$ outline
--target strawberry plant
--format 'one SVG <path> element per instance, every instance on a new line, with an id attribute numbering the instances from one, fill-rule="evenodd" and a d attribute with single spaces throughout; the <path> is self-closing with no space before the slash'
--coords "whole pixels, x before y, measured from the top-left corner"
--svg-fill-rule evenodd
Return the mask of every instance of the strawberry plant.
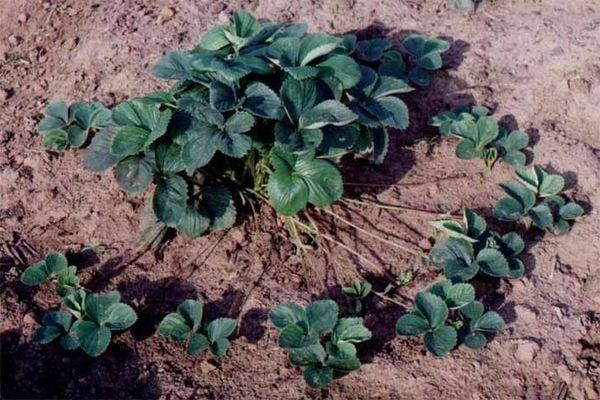
<path id="1" fill-rule="evenodd" d="M 362 282 L 358 280 L 354 280 L 350 286 L 342 288 L 342 292 L 348 297 L 355 301 L 354 315 L 361 315 L 363 308 L 362 300 L 366 298 L 370 294 L 372 289 L 372 285 L 367 282 Z"/>
<path id="2" fill-rule="evenodd" d="M 462 223 L 449 218 L 444 218 L 433 222 L 433 226 L 442 234 L 443 238 L 439 239 L 429 253 L 429 257 L 434 266 L 442 270 L 447 278 L 453 281 L 462 282 L 471 280 L 479 273 L 500 278 L 520 278 L 524 272 L 523 263 L 516 257 L 525 249 L 525 244 L 520 236 L 514 232 L 510 232 L 503 235 L 493 231 L 488 230 L 486 222 L 482 217 L 470 210 L 465 209 Z"/>
<path id="3" fill-rule="evenodd" d="M 206 324 L 202 324 L 203 308 L 203 304 L 195 300 L 185 300 L 177 307 L 177 312 L 168 314 L 160 323 L 158 329 L 159 334 L 176 341 L 185 341 L 187 354 L 192 355 L 197 355 L 208 349 L 215 357 L 220 357 L 225 355 L 230 343 L 227 338 L 232 334 L 236 327 L 236 321 L 229 318 L 218 318 Z"/>
<path id="4" fill-rule="evenodd" d="M 293 303 L 285 303 L 270 312 L 269 317 L 274 326 L 280 330 L 278 341 L 279 345 L 288 353 L 288 359 L 292 365 L 302 368 L 305 381 L 311 388 L 322 388 L 327 386 L 336 375 L 349 373 L 360 368 L 361 364 L 356 354 L 355 344 L 371 339 L 371 333 L 363 324 L 362 318 L 338 318 L 338 308 L 336 303 L 330 300 L 319 300 L 311 303 L 305 308 Z"/>
<path id="5" fill-rule="evenodd" d="M 475 10 L 478 5 L 484 1 L 482 0 L 446 0 L 449 7 L 450 7 L 458 11 L 462 11 L 463 12 Z"/>
<path id="6" fill-rule="evenodd" d="M 136 322 L 137 316 L 134 310 L 129 306 L 120 302 L 120 294 L 116 291 L 98 294 L 88 294 L 79 284 L 79 280 L 76 274 L 76 267 L 68 266 L 68 261 L 62 253 L 51 252 L 42 260 L 27 268 L 21 276 L 21 281 L 28 285 L 39 285 L 50 279 L 55 279 L 55 290 L 67 311 L 50 311 L 42 318 L 42 326 L 35 331 L 33 339 L 37 343 L 46 344 L 58 339 L 61 346 L 69 351 L 79 348 L 92 357 L 98 356 L 106 350 L 111 340 L 111 331 L 118 331 L 128 329 Z"/>
<path id="7" fill-rule="evenodd" d="M 458 344 L 463 344 L 470 348 L 477 349 L 482 347 L 488 342 L 484 332 L 494 333 L 504 328 L 504 322 L 500 315 L 493 311 L 483 312 L 483 305 L 475 299 L 475 291 L 472 285 L 465 283 L 452 283 L 446 279 L 431 285 L 426 291 L 418 293 L 415 297 L 413 310 L 399 318 L 396 325 L 396 332 L 403 336 L 413 336 L 424 335 L 425 348 L 437 357 L 444 356 Z"/>
<path id="8" fill-rule="evenodd" d="M 486 107 L 475 106 L 471 108 L 459 107 L 453 111 L 440 113 L 431 119 L 430 124 L 437 127 L 443 136 L 452 136 L 460 139 L 456 147 L 456 157 L 467 160 L 478 158 L 483 159 L 486 165 L 490 167 L 500 158 L 509 165 L 516 167 L 525 165 L 527 160 L 526 155 L 522 152 L 529 144 L 529 138 L 526 133 L 516 130 L 509 132 L 501 128 L 493 117 L 488 115 L 489 111 Z"/>
<path id="9" fill-rule="evenodd" d="M 583 215 L 584 211 L 582 207 L 575 202 L 569 201 L 561 194 L 564 188 L 564 179 L 561 175 L 548 173 L 537 165 L 530 169 L 519 169 L 515 171 L 519 182 L 509 182 L 499 185 L 508 196 L 499 200 L 494 207 L 494 212 L 497 218 L 510 221 L 517 221 L 528 217 L 535 226 L 557 235 L 566 234 L 570 229 L 570 221 L 574 221 Z"/>
<path id="10" fill-rule="evenodd" d="M 86 142 L 89 131 L 95 134 L 84 157 L 84 165 L 94 172 L 112 168 L 117 182 L 129 196 L 139 196 L 152 189 L 152 208 L 146 208 L 142 235 L 154 248 L 170 228 L 192 237 L 230 227 L 236 220 L 236 203 L 246 204 L 255 198 L 266 199 L 280 215 L 292 216 L 309 206 L 327 207 L 343 195 L 342 177 L 337 166 L 345 155 L 368 158 L 377 163 L 383 162 L 388 148 L 388 128 L 406 129 L 409 122 L 408 109 L 398 95 L 414 90 L 411 84 L 423 85 L 429 82 L 428 72 L 442 67 L 441 53 L 448 49 L 448 42 L 414 35 L 404 39 L 401 52 L 394 51 L 386 39 L 359 40 L 353 35 L 336 36 L 322 33 L 306 33 L 307 25 L 259 21 L 246 11 L 236 11 L 227 25 L 210 28 L 191 51 L 179 50 L 167 53 L 153 66 L 152 71 L 157 78 L 176 82 L 170 89 L 134 98 L 117 105 L 109 112 L 96 103 L 86 105 L 51 103 L 38 127 L 40 132 L 56 129 L 63 131 L 53 142 L 63 150 L 69 142 L 74 148 Z M 78 140 L 70 141 L 70 130 Z"/>

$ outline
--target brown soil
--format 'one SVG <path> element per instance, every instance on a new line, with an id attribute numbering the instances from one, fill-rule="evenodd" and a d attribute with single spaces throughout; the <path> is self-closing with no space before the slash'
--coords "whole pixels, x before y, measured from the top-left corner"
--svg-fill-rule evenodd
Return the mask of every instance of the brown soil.
<path id="1" fill-rule="evenodd" d="M 141 317 L 133 330 L 116 336 L 108 351 L 97 359 L 51 346 L 34 345 L 30 339 L 46 309 L 58 306 L 50 287 L 34 290 L 18 282 L 24 266 L 5 262 L 0 273 L 1 385 L 3 398 L 169 398 L 294 399 L 303 398 L 458 399 L 597 399 L 600 392 L 600 223 L 596 210 L 600 205 L 600 10 L 599 0 L 512 0 L 488 2 L 475 15 L 464 15 L 445 9 L 443 0 L 217 0 L 116 0 L 112 1 L 0 0 L 0 244 L 27 253 L 27 242 L 38 254 L 22 254 L 28 263 L 50 250 L 67 251 L 73 263 L 82 267 L 84 283 L 95 290 L 118 289 Z M 309 390 L 276 344 L 276 333 L 267 320 L 268 309 L 283 301 L 305 302 L 322 296 L 341 300 L 339 289 L 367 265 L 334 245 L 329 256 L 318 250 L 299 257 L 275 215 L 264 206 L 255 220 L 250 213 L 239 216 L 239 224 L 226 234 L 215 234 L 193 241 L 177 236 L 159 259 L 147 254 L 123 270 L 118 263 L 136 247 L 140 199 L 128 199 L 110 174 L 96 175 L 81 168 L 81 153 L 69 151 L 59 156 L 42 151 L 34 127 L 48 99 L 97 100 L 109 105 L 164 86 L 149 75 L 149 66 L 167 49 L 191 47 L 206 28 L 225 21 L 232 10 L 243 7 L 265 18 L 309 22 L 311 29 L 338 33 L 356 31 L 363 37 L 386 35 L 396 42 L 413 30 L 450 39 L 453 48 L 445 55 L 446 68 L 436 75 L 433 86 L 406 97 L 413 119 L 408 132 L 396 134 L 384 166 L 347 165 L 346 181 L 390 184 L 368 193 L 349 186 L 346 194 L 438 211 L 453 211 L 467 205 L 490 217 L 490 205 L 501 195 L 496 184 L 512 177 L 509 168 L 499 164 L 490 172 L 477 162 L 462 162 L 454 158 L 454 144 L 447 141 L 432 146 L 416 139 L 435 134 L 425 121 L 432 115 L 451 106 L 473 101 L 492 107 L 505 124 L 527 131 L 535 141 L 535 162 L 565 174 L 571 195 L 586 206 L 587 214 L 566 237 L 528 233 L 527 277 L 513 282 L 478 282 L 485 304 L 501 313 L 509 325 L 482 351 L 459 350 L 440 360 L 426 354 L 420 341 L 395 337 L 392 325 L 403 309 L 374 299 L 368 302 L 366 322 L 376 337 L 360 351 L 365 364 L 360 371 L 335 381 L 326 391 Z M 234 314 L 240 318 L 240 330 L 226 359 L 186 358 L 181 347 L 153 335 L 158 320 L 184 299 L 192 296 L 206 301 L 210 315 Z M 395 273 L 413 269 L 417 278 L 404 290 L 409 297 L 437 277 L 415 258 L 320 216 L 322 226 L 340 240 Z M 334 207 L 357 224 L 410 244 L 430 235 L 429 214 L 351 207 Z M 99 260 L 83 247 L 91 245 L 106 246 Z"/>

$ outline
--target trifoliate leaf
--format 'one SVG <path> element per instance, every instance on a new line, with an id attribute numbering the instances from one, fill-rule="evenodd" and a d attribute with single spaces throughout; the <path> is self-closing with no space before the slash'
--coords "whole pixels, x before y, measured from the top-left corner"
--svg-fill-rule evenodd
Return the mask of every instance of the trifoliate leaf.
<path id="1" fill-rule="evenodd" d="M 474 263 L 478 265 L 480 270 L 485 273 L 491 276 L 500 277 L 506 277 L 509 273 L 509 268 L 508 263 L 506 259 L 502 253 L 495 249 L 487 248 L 480 251 L 477 256 Z"/>
<path id="2" fill-rule="evenodd" d="M 281 101 L 277 95 L 268 87 L 262 83 L 258 82 L 254 82 L 247 87 L 244 93 L 244 98 L 242 104 L 242 108 L 256 116 L 269 119 L 279 119 L 282 114 L 282 106 Z"/>
<path id="3" fill-rule="evenodd" d="M 377 38 L 377 39 L 358 41 L 356 44 L 356 50 L 355 48 L 356 56 L 361 60 L 371 62 L 377 61 L 381 59 L 383 55 L 383 53 L 391 47 L 391 43 L 386 39 Z"/>
<path id="4" fill-rule="evenodd" d="M 127 329 L 133 325 L 137 320 L 137 316 L 134 310 L 128 305 L 121 303 L 117 303 L 108 308 L 105 323 L 106 327 L 111 330 L 123 330 Z"/>
<path id="5" fill-rule="evenodd" d="M 480 331 L 495 332 L 499 331 L 505 327 L 505 323 L 501 316 L 497 313 L 493 311 L 488 311 L 479 318 L 472 328 Z"/>
<path id="6" fill-rule="evenodd" d="M 109 316 L 109 309 L 120 301 L 120 294 L 116 290 L 111 292 L 96 294 L 92 294 L 86 297 L 85 302 L 85 311 L 88 317 L 99 325 L 104 325 L 104 324 Z"/>
<path id="7" fill-rule="evenodd" d="M 174 340 L 179 341 L 187 339 L 192 332 L 191 326 L 187 322 L 185 318 L 179 313 L 171 313 L 163 318 L 158 327 L 158 331 L 160 335 L 168 337 Z"/>
<path id="8" fill-rule="evenodd" d="M 293 349 L 302 348 L 318 343 L 318 336 L 314 333 L 307 333 L 305 329 L 295 324 L 289 324 L 284 327 L 281 331 L 279 335 L 278 342 L 279 346 L 285 349 Z"/>
<path id="9" fill-rule="evenodd" d="M 464 239 L 454 238 L 450 237 L 450 238 L 437 242 L 430 252 L 429 257 L 433 264 L 439 268 L 443 268 L 447 260 L 461 259 L 470 264 L 473 256 L 473 245 Z"/>
<path id="10" fill-rule="evenodd" d="M 42 142 L 42 146 L 47 149 L 60 152 L 66 149 L 69 143 L 68 134 L 65 130 L 61 129 L 53 129 L 43 135 Z"/>
<path id="11" fill-rule="evenodd" d="M 332 340 L 334 344 L 337 344 L 343 342 L 359 343 L 370 339 L 372 335 L 369 329 L 364 326 L 362 318 L 340 318 L 337 323 L 332 334 Z"/>
<path id="12" fill-rule="evenodd" d="M 569 220 L 573 220 L 578 218 L 582 216 L 584 212 L 583 208 L 578 204 L 574 202 L 570 202 L 563 206 L 559 210 L 559 215 L 562 219 Z"/>
<path id="13" fill-rule="evenodd" d="M 514 221 L 518 220 L 523 217 L 525 212 L 521 203 L 517 200 L 511 197 L 506 197 L 499 200 L 494 206 L 494 215 L 498 218 L 504 220 Z"/>

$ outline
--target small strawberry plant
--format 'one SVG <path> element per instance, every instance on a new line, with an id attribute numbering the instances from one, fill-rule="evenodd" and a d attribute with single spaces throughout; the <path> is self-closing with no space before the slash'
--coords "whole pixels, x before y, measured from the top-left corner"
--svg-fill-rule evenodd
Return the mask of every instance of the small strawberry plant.
<path id="1" fill-rule="evenodd" d="M 190 299 L 182 302 L 177 308 L 177 312 L 168 314 L 160 323 L 158 329 L 158 333 L 175 341 L 182 341 L 186 343 L 186 348 L 187 354 L 194 356 L 208 350 L 216 357 L 221 357 L 225 355 L 230 344 L 228 338 L 234 331 L 236 327 L 236 321 L 229 318 L 219 318 L 214 320 L 209 323 L 202 323 L 203 311 L 203 303 Z"/>
<path id="2" fill-rule="evenodd" d="M 307 25 L 260 21 L 246 11 L 236 11 L 228 24 L 210 29 L 192 50 L 179 50 L 167 53 L 151 69 L 157 78 L 176 82 L 170 89 L 130 99 L 108 111 L 97 103 L 79 104 L 51 103 L 37 129 L 42 133 L 57 130 L 64 132 L 51 135 L 54 148 L 77 147 L 85 143 L 90 132 L 94 134 L 83 164 L 92 171 L 103 171 L 112 168 L 117 182 L 129 196 L 139 196 L 152 189 L 152 206 L 141 235 L 154 247 L 167 229 L 174 229 L 191 237 L 230 227 L 236 220 L 236 202 L 246 204 L 256 198 L 266 199 L 279 214 L 290 217 L 310 206 L 327 207 L 343 195 L 343 182 L 337 165 L 345 155 L 368 158 L 377 163 L 383 162 L 389 142 L 388 129 L 406 129 L 409 123 L 408 108 L 398 96 L 413 90 L 412 84 L 425 85 L 430 81 L 429 72 L 442 67 L 441 54 L 450 47 L 446 41 L 413 35 L 404 40 L 400 51 L 393 50 L 387 39 L 358 40 L 354 35 L 335 36 L 321 33 L 306 33 Z"/>
<path id="3" fill-rule="evenodd" d="M 342 292 L 348 297 L 354 300 L 355 303 L 354 314 L 359 316 L 362 312 L 363 308 L 362 300 L 366 298 L 370 294 L 372 289 L 372 285 L 367 282 L 362 282 L 358 280 L 354 280 L 350 286 L 342 288 Z"/>
<path id="4" fill-rule="evenodd" d="M 305 381 L 311 388 L 322 388 L 327 386 L 336 375 L 345 374 L 360 368 L 361 363 L 357 356 L 355 344 L 371 339 L 371 332 L 364 326 L 362 318 L 338 318 L 338 308 L 336 303 L 330 300 L 319 300 L 311 303 L 305 308 L 293 303 L 285 303 L 270 312 L 269 317 L 274 326 L 280 330 L 278 341 L 279 345 L 288 353 L 288 358 L 291 364 L 302 368 Z"/>
<path id="5" fill-rule="evenodd" d="M 460 107 L 453 111 L 441 113 L 432 118 L 430 124 L 439 128 L 440 132 L 443 136 L 452 136 L 460 139 L 456 148 L 456 157 L 467 160 L 478 158 L 483 159 L 486 165 L 490 167 L 500 158 L 511 166 L 518 167 L 526 164 L 527 159 L 523 151 L 529 144 L 529 138 L 526 133 L 516 130 L 509 132 L 501 128 L 493 117 L 489 116 L 489 110 L 484 107 L 477 106 L 470 108 Z"/>
<path id="6" fill-rule="evenodd" d="M 60 344 L 64 349 L 71 350 L 79 348 L 92 357 L 96 357 L 106 351 L 112 336 L 112 331 L 119 331 L 127 329 L 136 322 L 137 316 L 134 310 L 129 306 L 120 302 L 120 295 L 118 291 L 96 294 L 88 294 L 79 284 L 79 280 L 76 275 L 76 268 L 68 265 L 67 259 L 62 253 L 51 252 L 44 259 L 27 268 L 22 274 L 21 279 L 23 283 L 34 286 L 39 285 L 50 279 L 55 279 L 55 291 L 60 298 L 66 310 L 48 312 L 42 319 L 42 326 L 35 331 L 33 339 L 37 343 L 46 344 L 58 339 Z"/>
<path id="7" fill-rule="evenodd" d="M 482 347 L 488 342 L 484 332 L 494 333 L 504 328 L 504 322 L 500 315 L 493 311 L 483 312 L 483 305 L 475 299 L 475 291 L 472 285 L 465 283 L 452 283 L 446 279 L 432 285 L 426 291 L 418 293 L 415 297 L 413 310 L 399 318 L 396 325 L 396 332 L 402 336 L 415 336 L 424 335 L 425 348 L 434 355 L 440 357 L 445 355 L 460 343 L 470 348 L 477 349 Z"/>
<path id="8" fill-rule="evenodd" d="M 433 225 L 440 234 L 435 246 L 431 249 L 429 257 L 434 266 L 443 270 L 445 277 L 453 281 L 468 281 L 472 279 L 479 273 L 500 278 L 520 278 L 524 272 L 523 262 L 516 257 L 525 249 L 525 243 L 517 233 L 511 232 L 502 235 L 496 232 L 488 230 L 486 221 L 482 217 L 470 210 L 465 209 L 462 223 L 450 218 L 443 218 L 434 222 Z"/>
<path id="9" fill-rule="evenodd" d="M 575 202 L 569 201 L 561 193 L 564 188 L 564 179 L 561 175 L 548 173 L 537 165 L 530 169 L 519 169 L 515 171 L 519 182 L 508 182 L 500 185 L 507 196 L 499 200 L 494 207 L 494 212 L 497 218 L 510 221 L 517 221 L 527 217 L 537 227 L 557 235 L 566 234 L 570 229 L 570 222 L 576 220 L 583 215 L 584 211 L 582 207 Z"/>

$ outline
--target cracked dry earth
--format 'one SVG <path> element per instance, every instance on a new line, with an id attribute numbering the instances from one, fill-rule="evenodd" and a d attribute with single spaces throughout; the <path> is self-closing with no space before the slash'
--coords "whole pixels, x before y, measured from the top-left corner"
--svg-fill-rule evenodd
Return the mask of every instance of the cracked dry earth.
<path id="1" fill-rule="evenodd" d="M 486 2 L 476 14 L 465 15 L 445 9 L 443 1 L 375 0 L 114 0 L 110 1 L 58 0 L 0 0 L 0 242 L 5 253 L 10 246 L 28 263 L 50 250 L 68 251 L 71 261 L 81 266 L 83 283 L 96 290 L 118 289 L 141 317 L 135 328 L 116 337 L 107 352 L 97 359 L 31 343 L 31 336 L 46 309 L 58 306 L 48 287 L 35 291 L 18 282 L 24 266 L 4 258 L 0 275 L 1 392 L 3 398 L 278 399 L 428 399 L 441 396 L 447 399 L 598 399 L 600 391 L 600 222 L 597 211 L 600 204 L 600 5 L 599 0 L 501 0 Z M 361 261 L 333 245 L 329 256 L 317 250 L 298 257 L 279 220 L 264 206 L 255 219 L 251 213 L 240 215 L 236 228 L 193 241 L 179 236 L 171 241 L 161 258 L 146 254 L 121 271 L 117 265 L 136 245 L 139 210 L 144 200 L 126 198 L 109 172 L 100 176 L 82 169 L 80 151 L 56 155 L 41 150 L 34 128 L 48 99 L 100 101 L 109 107 L 130 96 L 166 87 L 149 75 L 149 66 L 168 49 L 190 48 L 206 29 L 223 21 L 237 8 L 246 8 L 262 18 L 307 22 L 312 30 L 340 33 L 355 31 L 363 38 L 385 35 L 397 43 L 411 31 L 444 37 L 453 43 L 431 87 L 405 97 L 411 111 L 411 127 L 405 132 L 395 132 L 384 166 L 345 165 L 346 181 L 381 183 L 379 190 L 361 191 L 349 186 L 346 194 L 443 212 L 470 207 L 490 218 L 492 204 L 501 194 L 496 184 L 512 177 L 505 164 L 488 171 L 479 163 L 459 161 L 454 156 L 454 143 L 442 140 L 433 146 L 419 138 L 431 138 L 435 132 L 426 122 L 432 114 L 468 101 L 490 106 L 505 125 L 527 131 L 534 142 L 534 163 L 565 173 L 570 195 L 585 205 L 587 213 L 567 236 L 555 237 L 534 232 L 527 235 L 526 274 L 522 280 L 498 283 L 480 282 L 477 288 L 487 306 L 498 311 L 509 324 L 485 349 L 475 352 L 462 348 L 439 360 L 425 353 L 421 341 L 395 337 L 392 326 L 403 310 L 376 300 L 368 301 L 366 322 L 376 337 L 360 349 L 364 367 L 321 391 L 309 390 L 276 344 L 276 332 L 267 321 L 268 310 L 283 301 L 303 302 L 328 296 L 343 302 L 338 289 L 356 276 Z M 241 326 L 226 360 L 187 358 L 179 346 L 153 335 L 158 320 L 184 298 L 196 297 L 206 302 L 209 314 L 221 315 L 234 309 Z M 343 242 L 396 273 L 411 269 L 417 278 L 404 289 L 409 297 L 437 278 L 430 268 L 402 252 L 320 216 L 320 224 Z M 417 245 L 430 235 L 431 214 L 335 206 L 337 212 L 366 227 Z M 97 260 L 82 248 L 101 244 L 106 250 Z"/>

